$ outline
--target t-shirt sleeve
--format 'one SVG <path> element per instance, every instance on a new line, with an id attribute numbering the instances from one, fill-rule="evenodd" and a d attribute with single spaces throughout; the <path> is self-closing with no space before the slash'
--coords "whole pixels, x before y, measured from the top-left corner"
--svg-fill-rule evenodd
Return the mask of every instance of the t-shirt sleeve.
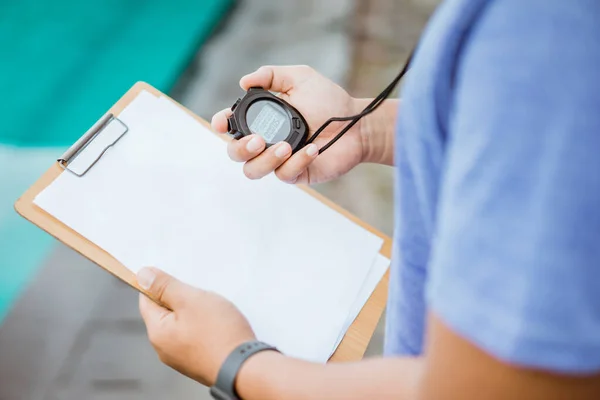
<path id="1" fill-rule="evenodd" d="M 600 47 L 597 42 L 600 37 L 600 6 L 594 1 L 554 2 L 493 1 L 485 10 L 465 41 L 457 59 L 447 138 L 447 153 L 441 185 L 427 291 L 429 308 L 453 330 L 495 357 L 510 363 L 568 373 L 600 371 Z"/>

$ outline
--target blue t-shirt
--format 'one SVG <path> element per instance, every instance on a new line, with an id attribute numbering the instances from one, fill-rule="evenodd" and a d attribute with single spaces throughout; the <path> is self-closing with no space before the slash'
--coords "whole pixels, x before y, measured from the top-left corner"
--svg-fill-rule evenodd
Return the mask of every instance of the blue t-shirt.
<path id="1" fill-rule="evenodd" d="M 426 314 L 429 309 L 454 331 L 494 356 L 511 363 L 559 371 L 579 372 L 600 370 L 600 2 L 596 0 L 551 1 L 547 0 L 448 0 L 437 10 L 420 42 L 402 94 L 396 138 L 397 202 L 394 255 L 387 318 L 385 354 L 421 354 Z"/>

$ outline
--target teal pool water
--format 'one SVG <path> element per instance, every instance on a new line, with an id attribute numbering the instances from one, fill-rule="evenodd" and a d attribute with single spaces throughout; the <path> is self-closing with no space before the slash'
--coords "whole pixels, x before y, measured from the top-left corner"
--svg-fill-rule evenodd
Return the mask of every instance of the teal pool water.
<path id="1" fill-rule="evenodd" d="M 116 99 L 137 81 L 145 81 L 164 91 L 170 90 L 195 53 L 199 45 L 206 40 L 231 4 L 233 0 L 52 0 L 0 1 L 0 93 L 7 102 L 3 106 L 3 122 L 0 131 L 0 143 L 27 146 L 68 145 L 103 114 Z"/>
<path id="2" fill-rule="evenodd" d="M 0 1 L 0 90 L 3 100 L 0 133 L 0 323 L 11 305 L 40 265 L 54 240 L 18 216 L 13 209 L 14 201 L 53 161 L 91 125 L 129 88 L 137 81 L 145 81 L 166 92 L 171 89 L 200 46 L 207 39 L 234 0 L 53 0 Z"/>

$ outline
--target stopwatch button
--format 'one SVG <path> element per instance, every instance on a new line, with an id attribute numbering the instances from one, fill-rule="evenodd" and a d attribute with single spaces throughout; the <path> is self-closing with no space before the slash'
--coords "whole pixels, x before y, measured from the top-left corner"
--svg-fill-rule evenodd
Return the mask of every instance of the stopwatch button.
<path id="1" fill-rule="evenodd" d="M 295 129 L 299 129 L 301 128 L 301 124 L 299 119 L 297 118 L 293 118 L 294 126 Z"/>
<path id="2" fill-rule="evenodd" d="M 242 133 L 238 131 L 232 133 L 232 137 L 237 140 L 241 139 L 244 136 L 243 133 Z"/>
<path id="3" fill-rule="evenodd" d="M 240 104 L 241 100 L 239 97 L 236 102 L 235 102 L 231 108 L 232 111 L 234 111 L 236 107 Z"/>
<path id="4" fill-rule="evenodd" d="M 230 133 L 238 130 L 238 128 L 234 118 L 232 117 L 234 116 L 230 116 L 227 120 L 228 127 L 227 125 L 228 131 Z"/>

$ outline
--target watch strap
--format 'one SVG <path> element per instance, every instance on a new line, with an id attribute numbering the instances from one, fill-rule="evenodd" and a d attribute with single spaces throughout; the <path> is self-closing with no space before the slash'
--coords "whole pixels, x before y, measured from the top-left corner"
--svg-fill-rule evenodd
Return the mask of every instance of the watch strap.
<path id="1" fill-rule="evenodd" d="M 219 371 L 215 384 L 210 389 L 210 393 L 216 400 L 240 400 L 235 389 L 235 381 L 238 373 L 242 365 L 248 358 L 257 353 L 262 351 L 271 350 L 278 351 L 275 347 L 259 341 L 249 341 L 240 345 L 233 350 L 225 360 Z"/>

